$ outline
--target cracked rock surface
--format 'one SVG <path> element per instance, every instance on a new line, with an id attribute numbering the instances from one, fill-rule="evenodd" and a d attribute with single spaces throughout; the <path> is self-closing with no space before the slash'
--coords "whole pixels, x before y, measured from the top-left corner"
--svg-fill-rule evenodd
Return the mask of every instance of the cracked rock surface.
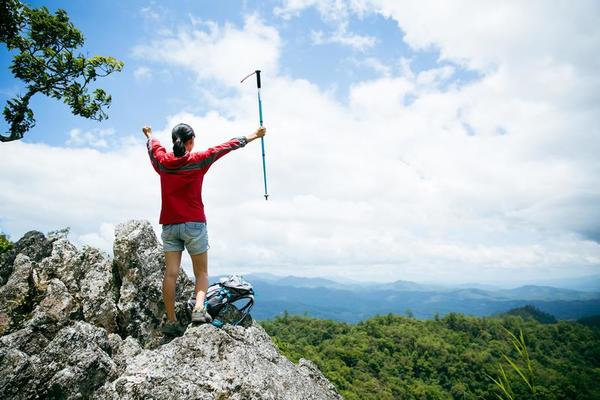
<path id="1" fill-rule="evenodd" d="M 85 246 L 80 251 L 61 233 L 46 236 L 39 232 L 29 231 L 8 251 L 0 255 L 0 398 L 121 399 L 337 399 L 341 397 L 313 363 L 303 359 L 296 365 L 280 354 L 267 334 L 257 322 L 247 328 L 226 325 L 222 330 L 210 325 L 191 326 L 185 303 L 193 291 L 193 283 L 182 270 L 177 282 L 176 309 L 178 319 L 187 328 L 183 336 L 172 338 L 163 336 L 159 327 L 164 314 L 162 299 L 162 282 L 164 263 L 162 248 L 149 222 L 134 220 L 118 225 L 115 230 L 114 259 L 95 248 Z"/>

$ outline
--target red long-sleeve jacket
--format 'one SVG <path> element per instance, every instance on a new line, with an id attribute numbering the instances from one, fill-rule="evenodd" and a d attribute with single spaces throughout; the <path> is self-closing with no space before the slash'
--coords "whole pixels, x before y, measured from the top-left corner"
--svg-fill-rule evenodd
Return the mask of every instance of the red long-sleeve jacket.
<path id="1" fill-rule="evenodd" d="M 195 221 L 200 222 L 206 222 L 202 197 L 202 185 L 204 176 L 212 164 L 227 153 L 240 147 L 244 147 L 247 142 L 246 137 L 238 137 L 206 150 L 192 153 L 187 152 L 181 157 L 175 157 L 174 152 L 167 152 L 157 138 L 152 138 L 147 141 L 147 148 L 151 163 L 155 170 L 160 175 L 162 203 L 159 224 L 172 224 Z"/>

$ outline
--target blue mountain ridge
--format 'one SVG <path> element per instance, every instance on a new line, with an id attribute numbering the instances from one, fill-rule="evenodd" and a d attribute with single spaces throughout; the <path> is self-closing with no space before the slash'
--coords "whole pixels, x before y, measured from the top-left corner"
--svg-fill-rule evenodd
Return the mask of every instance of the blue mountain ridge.
<path id="1" fill-rule="evenodd" d="M 286 311 L 291 314 L 302 314 L 314 317 L 356 323 L 374 316 L 390 313 L 403 314 L 410 314 L 419 319 L 427 319 L 453 312 L 479 316 L 489 316 L 507 311 L 513 308 L 531 305 L 562 320 L 574 320 L 584 317 L 600 314 L 600 292 L 588 292 L 545 286 L 528 285 L 510 289 L 485 289 L 441 286 L 402 281 L 387 283 L 344 283 L 324 278 L 308 278 L 293 276 L 280 276 L 269 274 L 247 274 L 243 277 L 254 285 L 256 296 L 256 302 L 251 314 L 258 320 L 269 319 L 282 314 Z M 219 278 L 211 277 L 210 281 L 215 282 Z"/>

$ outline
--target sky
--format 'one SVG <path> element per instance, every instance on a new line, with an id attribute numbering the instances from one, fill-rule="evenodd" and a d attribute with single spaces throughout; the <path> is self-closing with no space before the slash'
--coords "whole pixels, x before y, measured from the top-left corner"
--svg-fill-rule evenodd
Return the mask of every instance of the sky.
<path id="1" fill-rule="evenodd" d="M 447 284 L 475 282 L 507 286 L 600 275 L 600 52 L 600 2 L 493 1 L 300 0 L 266 1 L 30 1 L 31 7 L 63 8 L 86 39 L 82 54 L 112 56 L 126 63 L 123 70 L 95 83 L 113 96 L 108 120 L 97 122 L 73 116 L 62 102 L 35 95 L 32 103 L 37 125 L 20 141 L 0 143 L 0 230 L 16 241 L 28 230 L 50 231 L 70 227 L 69 239 L 79 246 L 90 245 L 111 253 L 115 226 L 132 219 L 149 220 L 160 238 L 160 182 L 149 161 L 141 128 L 147 124 L 170 150 L 170 129 L 179 122 L 189 123 L 196 131 L 196 151 L 254 131 L 259 123 L 255 80 L 239 81 L 253 70 L 261 69 L 267 176 L 270 198 L 265 202 L 260 144 L 258 140 L 221 158 L 204 178 L 203 197 L 208 221 L 210 274 L 265 272 L 281 275 L 316 276 L 362 281 L 406 280 Z M 24 92 L 24 86 L 8 70 L 13 55 L 0 46 L 0 103 Z M 188 256 L 183 265 L 191 273 Z"/>

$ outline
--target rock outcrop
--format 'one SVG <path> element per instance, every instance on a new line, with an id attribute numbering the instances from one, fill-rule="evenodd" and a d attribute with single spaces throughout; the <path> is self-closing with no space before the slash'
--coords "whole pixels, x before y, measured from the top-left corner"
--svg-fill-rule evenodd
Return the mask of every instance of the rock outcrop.
<path id="1" fill-rule="evenodd" d="M 116 227 L 113 258 L 95 248 L 87 247 L 79 250 L 67 240 L 65 232 L 46 236 L 38 232 L 28 232 L 8 251 L 0 255 L 0 398 L 133 399 L 171 399 L 180 398 L 203 399 L 336 399 L 341 397 L 313 363 L 307 360 L 294 364 L 280 354 L 265 331 L 255 322 L 248 328 L 226 325 L 222 330 L 211 325 L 188 326 L 189 317 L 184 304 L 193 291 L 193 284 L 183 271 L 179 276 L 176 298 L 176 309 L 179 321 L 188 327 L 182 337 L 172 338 L 161 334 L 160 326 L 164 313 L 162 300 L 163 252 L 151 226 L 147 221 L 130 221 Z"/>

